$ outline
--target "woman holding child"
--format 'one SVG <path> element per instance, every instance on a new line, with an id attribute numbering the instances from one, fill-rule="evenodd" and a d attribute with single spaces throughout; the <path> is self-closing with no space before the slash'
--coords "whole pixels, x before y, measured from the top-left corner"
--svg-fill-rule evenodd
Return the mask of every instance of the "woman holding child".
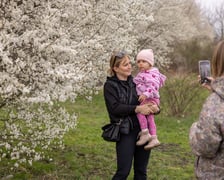
<path id="1" fill-rule="evenodd" d="M 120 141 L 116 142 L 117 168 L 116 172 L 112 179 L 115 180 L 123 180 L 127 179 L 131 169 L 133 161 L 134 175 L 134 180 L 147 180 L 147 167 L 150 155 L 150 150 L 146 151 L 143 146 L 137 146 L 136 142 L 139 135 L 140 129 L 136 113 L 146 114 L 144 115 L 155 113 L 159 111 L 158 105 L 153 104 L 149 104 L 139 105 L 138 97 L 132 75 L 131 76 L 132 68 L 131 63 L 128 54 L 122 51 L 112 53 L 110 60 L 110 68 L 109 72 L 110 76 L 108 76 L 106 81 L 104 85 L 104 96 L 105 102 L 109 116 L 111 121 L 127 116 L 131 119 L 133 127 L 128 134 L 121 134 Z"/>

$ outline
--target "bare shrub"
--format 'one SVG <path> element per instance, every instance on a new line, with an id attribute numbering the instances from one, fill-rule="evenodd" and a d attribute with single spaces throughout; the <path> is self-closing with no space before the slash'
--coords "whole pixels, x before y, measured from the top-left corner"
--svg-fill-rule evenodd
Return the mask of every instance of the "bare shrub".
<path id="1" fill-rule="evenodd" d="M 193 74 L 177 74 L 167 79 L 165 86 L 161 89 L 161 105 L 165 114 L 172 116 L 179 117 L 184 116 L 194 111 L 194 107 L 198 109 L 198 105 L 202 100 L 201 95 L 203 91 L 201 87 L 199 85 L 197 81 L 197 75 Z"/>

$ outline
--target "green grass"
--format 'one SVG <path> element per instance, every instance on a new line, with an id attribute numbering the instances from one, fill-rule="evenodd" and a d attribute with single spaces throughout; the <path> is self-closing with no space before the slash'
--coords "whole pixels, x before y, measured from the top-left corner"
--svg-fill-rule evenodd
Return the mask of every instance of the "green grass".
<path id="1" fill-rule="evenodd" d="M 66 134 L 65 139 L 66 146 L 64 150 L 56 149 L 51 153 L 52 161 L 43 160 L 38 162 L 35 162 L 32 167 L 21 167 L 15 172 L 6 171 L 9 174 L 14 174 L 14 179 L 18 179 L 57 180 L 110 180 L 116 169 L 115 144 L 104 141 L 101 137 L 101 126 L 102 126 L 109 121 L 105 107 L 102 94 L 100 94 L 93 97 L 93 101 L 90 102 L 82 98 L 78 98 L 75 104 L 67 102 L 65 105 L 70 112 L 76 112 L 79 117 L 78 120 L 77 128 Z M 201 105 L 197 105 L 192 112 L 191 116 L 182 118 L 168 117 L 162 112 L 161 114 L 156 116 L 157 132 L 162 145 L 152 150 L 150 161 L 148 167 L 148 179 L 153 180 L 187 180 L 194 179 L 194 170 L 193 172 L 194 157 L 190 150 L 188 139 L 188 132 L 191 125 L 196 119 Z M 0 166 L 0 177 L 7 175 Z M 133 179 L 133 170 L 130 175 L 129 180 Z"/>

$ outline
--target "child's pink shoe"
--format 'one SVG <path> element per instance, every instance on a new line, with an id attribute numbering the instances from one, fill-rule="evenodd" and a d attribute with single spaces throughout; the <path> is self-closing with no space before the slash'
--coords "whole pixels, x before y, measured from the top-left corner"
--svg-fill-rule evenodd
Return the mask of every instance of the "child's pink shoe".
<path id="1" fill-rule="evenodd" d="M 152 138 L 152 140 L 145 146 L 144 147 L 145 150 L 149 150 L 160 145 L 161 144 L 158 139 L 157 136 L 153 136 L 155 135 L 151 136 Z"/>
<path id="2" fill-rule="evenodd" d="M 136 145 L 141 146 L 139 145 L 143 145 L 147 142 L 151 140 L 151 135 L 149 133 L 148 129 L 144 130 L 143 129 L 140 133 L 140 137 L 138 141 L 137 140 Z"/>

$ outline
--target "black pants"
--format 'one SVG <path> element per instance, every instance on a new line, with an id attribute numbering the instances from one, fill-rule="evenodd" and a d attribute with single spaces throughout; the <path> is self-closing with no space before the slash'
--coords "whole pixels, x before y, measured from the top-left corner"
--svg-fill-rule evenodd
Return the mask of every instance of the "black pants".
<path id="1" fill-rule="evenodd" d="M 146 180 L 147 178 L 147 167 L 150 155 L 150 151 L 146 151 L 144 150 L 144 146 L 136 146 L 136 142 L 138 134 L 140 129 L 136 127 L 127 135 L 121 135 L 121 139 L 120 141 L 116 143 L 117 163 L 117 170 L 112 180 L 126 180 L 130 172 L 132 164 L 133 159 L 134 161 L 133 165 L 134 167 L 134 180 Z"/>

